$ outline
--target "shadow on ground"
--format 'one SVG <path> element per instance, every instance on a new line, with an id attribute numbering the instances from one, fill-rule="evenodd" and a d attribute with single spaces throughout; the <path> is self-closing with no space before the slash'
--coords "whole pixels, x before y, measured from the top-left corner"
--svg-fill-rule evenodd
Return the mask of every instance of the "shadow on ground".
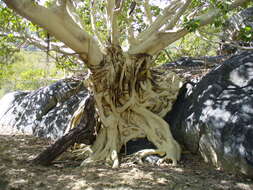
<path id="1" fill-rule="evenodd" d="M 183 153 L 182 160 L 177 167 L 165 165 L 164 166 L 138 165 L 131 162 L 127 158 L 122 159 L 120 168 L 114 169 L 101 163 L 94 164 L 84 167 L 79 167 L 80 162 L 72 160 L 66 160 L 66 158 L 56 162 L 55 164 L 49 167 L 37 166 L 31 164 L 27 161 L 34 157 L 51 143 L 47 140 L 29 136 L 18 135 L 14 136 L 6 136 L 0 135 L 0 190 L 24 190 L 65 189 L 78 190 L 83 189 L 98 190 L 105 189 L 130 190 L 134 189 L 151 190 L 174 190 L 183 189 L 187 190 L 192 189 L 200 190 L 205 189 L 216 190 L 214 189 L 229 190 L 248 190 L 253 189 L 253 181 L 242 176 L 236 176 L 220 171 L 208 166 L 199 156 L 187 153 Z"/>

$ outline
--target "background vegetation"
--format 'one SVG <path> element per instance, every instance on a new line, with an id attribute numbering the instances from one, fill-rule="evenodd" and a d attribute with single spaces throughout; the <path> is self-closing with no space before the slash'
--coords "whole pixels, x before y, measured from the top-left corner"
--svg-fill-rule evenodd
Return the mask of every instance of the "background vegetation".
<path id="1" fill-rule="evenodd" d="M 46 58 L 46 54 L 41 51 L 35 51 L 21 50 L 18 52 L 14 52 L 8 56 L 8 58 L 1 56 L 1 61 L 8 59 L 8 61 L 1 64 L 0 65 L 0 98 L 6 93 L 11 91 L 20 90 L 33 90 L 38 88 L 49 84 L 54 82 L 59 79 L 64 77 L 64 69 L 58 69 L 54 62 L 52 60 L 48 63 Z"/>

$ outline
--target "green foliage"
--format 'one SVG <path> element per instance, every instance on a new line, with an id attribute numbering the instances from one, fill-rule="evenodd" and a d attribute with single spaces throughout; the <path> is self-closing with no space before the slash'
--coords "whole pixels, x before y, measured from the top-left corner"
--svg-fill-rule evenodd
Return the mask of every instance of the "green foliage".
<path id="1" fill-rule="evenodd" d="M 220 11 L 221 9 L 223 14 L 227 14 L 228 13 L 230 9 L 229 10 L 230 4 L 233 2 L 230 0 L 221 0 L 223 1 L 217 0 L 211 0 L 212 5 L 220 9 Z"/>
<path id="2" fill-rule="evenodd" d="M 240 29 L 239 33 L 239 37 L 242 41 L 249 42 L 253 41 L 253 29 L 252 27 L 248 25 L 249 26 L 246 26 Z"/>
<path id="3" fill-rule="evenodd" d="M 194 33 L 190 33 L 175 43 L 170 46 L 171 48 L 172 55 L 171 56 L 174 60 L 180 57 L 185 56 L 195 57 L 206 56 L 212 56 L 216 55 L 217 45 L 217 44 L 213 42 L 217 40 L 217 37 L 215 36 L 210 36 L 206 39 L 204 40 L 205 37 L 202 37 L 198 36 Z M 205 29 L 207 32 L 208 30 L 211 31 L 213 30 L 207 27 Z"/>
<path id="4" fill-rule="evenodd" d="M 16 31 L 25 30 L 25 24 L 27 21 L 20 17 L 16 15 L 13 11 L 2 5 L 0 5 L 0 22 L 1 30 L 4 30 L 6 32 Z"/>
<path id="5" fill-rule="evenodd" d="M 0 42 L 0 77 L 0 90 L 4 82 L 4 79 L 13 74 L 12 70 L 11 72 L 11 67 L 14 62 L 19 60 L 19 57 L 15 55 L 16 49 L 12 46 L 7 43 L 5 43 L 5 39 L 2 39 Z"/>
<path id="6" fill-rule="evenodd" d="M 74 70 L 79 66 L 75 63 L 78 61 L 74 58 L 74 59 L 68 56 L 59 56 L 61 57 L 57 57 L 56 62 L 56 68 L 62 70 Z"/>
<path id="7" fill-rule="evenodd" d="M 196 19 L 192 19 L 188 21 L 189 20 L 185 17 L 183 26 L 190 32 L 192 32 L 196 31 L 197 28 L 199 28 L 200 22 L 200 20 Z"/>

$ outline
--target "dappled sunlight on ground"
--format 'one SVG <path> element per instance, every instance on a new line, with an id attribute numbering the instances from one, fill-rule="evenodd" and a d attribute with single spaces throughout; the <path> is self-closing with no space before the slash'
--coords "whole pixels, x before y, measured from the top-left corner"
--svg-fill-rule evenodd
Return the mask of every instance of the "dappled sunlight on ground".
<path id="1" fill-rule="evenodd" d="M 134 189 L 152 190 L 187 189 L 201 189 L 248 190 L 253 189 L 252 180 L 239 176 L 234 176 L 212 168 L 207 164 L 198 156 L 187 153 L 183 154 L 182 159 L 177 167 L 173 167 L 165 164 L 159 167 L 146 164 L 139 165 L 134 162 L 130 162 L 126 157 L 122 159 L 120 168 L 114 169 L 102 163 L 96 163 L 83 167 L 79 167 L 80 161 L 74 161 L 68 153 L 62 156 L 61 160 L 56 161 L 52 166 L 48 167 L 32 165 L 28 161 L 32 159 L 46 147 L 51 143 L 47 140 L 29 136 L 0 136 L 0 190 L 11 189 L 29 190 L 40 189 L 48 189 L 52 190 L 57 189 L 68 189 L 75 190 L 86 189 L 90 190 L 111 189 L 123 190 Z"/>

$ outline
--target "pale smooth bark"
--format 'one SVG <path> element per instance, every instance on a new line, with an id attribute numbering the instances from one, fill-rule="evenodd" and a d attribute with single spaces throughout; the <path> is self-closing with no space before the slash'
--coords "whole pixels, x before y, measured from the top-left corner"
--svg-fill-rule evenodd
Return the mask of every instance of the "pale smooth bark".
<path id="1" fill-rule="evenodd" d="M 164 24 L 166 24 L 164 21 L 165 18 L 170 15 L 170 11 L 171 11 L 175 10 L 177 6 L 175 5 L 172 6 L 170 3 L 165 9 L 162 15 L 158 17 L 157 18 L 149 28 L 145 31 L 137 36 L 137 41 L 138 39 L 139 43 L 131 46 L 128 52 L 131 54 L 148 53 L 146 54 L 154 55 L 165 48 L 172 43 L 189 33 L 189 31 L 185 28 L 180 28 L 175 30 L 171 30 L 165 31 L 162 28 Z M 204 26 L 211 23 L 221 14 L 222 10 L 217 8 L 213 8 L 206 13 L 201 15 L 194 18 L 195 20 L 199 21 L 199 27 Z M 242 5 L 250 0 L 236 0 L 230 5 L 229 9 L 232 9 Z M 188 1 L 184 1 L 186 2 L 181 10 L 183 13 L 188 5 L 187 6 Z M 175 18 L 179 18 L 181 14 L 175 14 Z M 172 21 L 173 25 L 177 22 L 176 21 Z M 166 28 L 171 28 L 170 24 Z"/>
<path id="2" fill-rule="evenodd" d="M 159 31 L 163 25 L 167 23 L 177 12 L 183 5 L 184 7 L 185 2 L 183 1 L 175 0 L 171 2 L 170 3 L 167 7 L 165 7 L 161 14 L 157 17 L 151 26 L 149 27 L 144 31 L 137 36 L 137 39 L 141 42 L 142 42 L 148 38 L 153 34 L 159 32 Z"/>
<path id="3" fill-rule="evenodd" d="M 180 30 L 164 32 L 159 32 L 152 35 L 147 39 L 141 43 L 134 47 L 134 45 L 129 51 L 129 53 L 132 54 L 147 53 L 145 54 L 153 55 L 157 54 L 157 53 L 165 48 L 170 44 L 171 44 L 184 36 L 189 33 L 187 29 L 180 29 Z"/>
<path id="4" fill-rule="evenodd" d="M 144 6 L 145 14 L 147 18 L 148 23 L 150 26 L 153 22 L 152 13 L 151 15 L 151 10 L 149 2 L 149 0 L 145 0 L 144 2 Z"/>
<path id="5" fill-rule="evenodd" d="M 73 20 L 73 15 L 70 15 L 69 12 L 71 8 L 66 6 L 67 5 L 66 1 L 58 1 L 59 4 L 53 8 L 50 9 L 36 4 L 31 0 L 4 0 L 4 1 L 8 7 L 14 10 L 19 14 L 24 17 L 36 24 L 47 30 L 50 34 L 54 36 L 59 40 L 65 43 L 69 47 L 79 54 L 81 58 L 86 62 L 93 65 L 99 64 L 102 59 L 102 54 L 99 49 L 98 45 L 94 39 L 80 27 L 80 25 L 76 23 L 76 20 Z"/>
<path id="6" fill-rule="evenodd" d="M 105 48 L 103 42 L 103 41 L 99 33 L 98 29 L 96 25 L 97 20 L 96 17 L 97 6 L 96 5 L 97 1 L 96 0 L 92 0 L 94 1 L 91 1 L 90 6 L 91 22 L 91 24 L 92 30 L 95 36 L 96 41 L 97 40 L 100 47 L 103 52 Z"/>
<path id="7" fill-rule="evenodd" d="M 120 6 L 122 5 L 116 5 L 115 2 L 116 4 L 115 0 L 107 0 L 106 15 L 107 13 L 107 24 L 109 36 L 112 44 L 115 45 L 119 45 L 119 37 L 120 35 L 118 25 L 118 15 L 120 12 L 121 8 Z M 115 7 L 118 6 L 120 7 Z"/>

